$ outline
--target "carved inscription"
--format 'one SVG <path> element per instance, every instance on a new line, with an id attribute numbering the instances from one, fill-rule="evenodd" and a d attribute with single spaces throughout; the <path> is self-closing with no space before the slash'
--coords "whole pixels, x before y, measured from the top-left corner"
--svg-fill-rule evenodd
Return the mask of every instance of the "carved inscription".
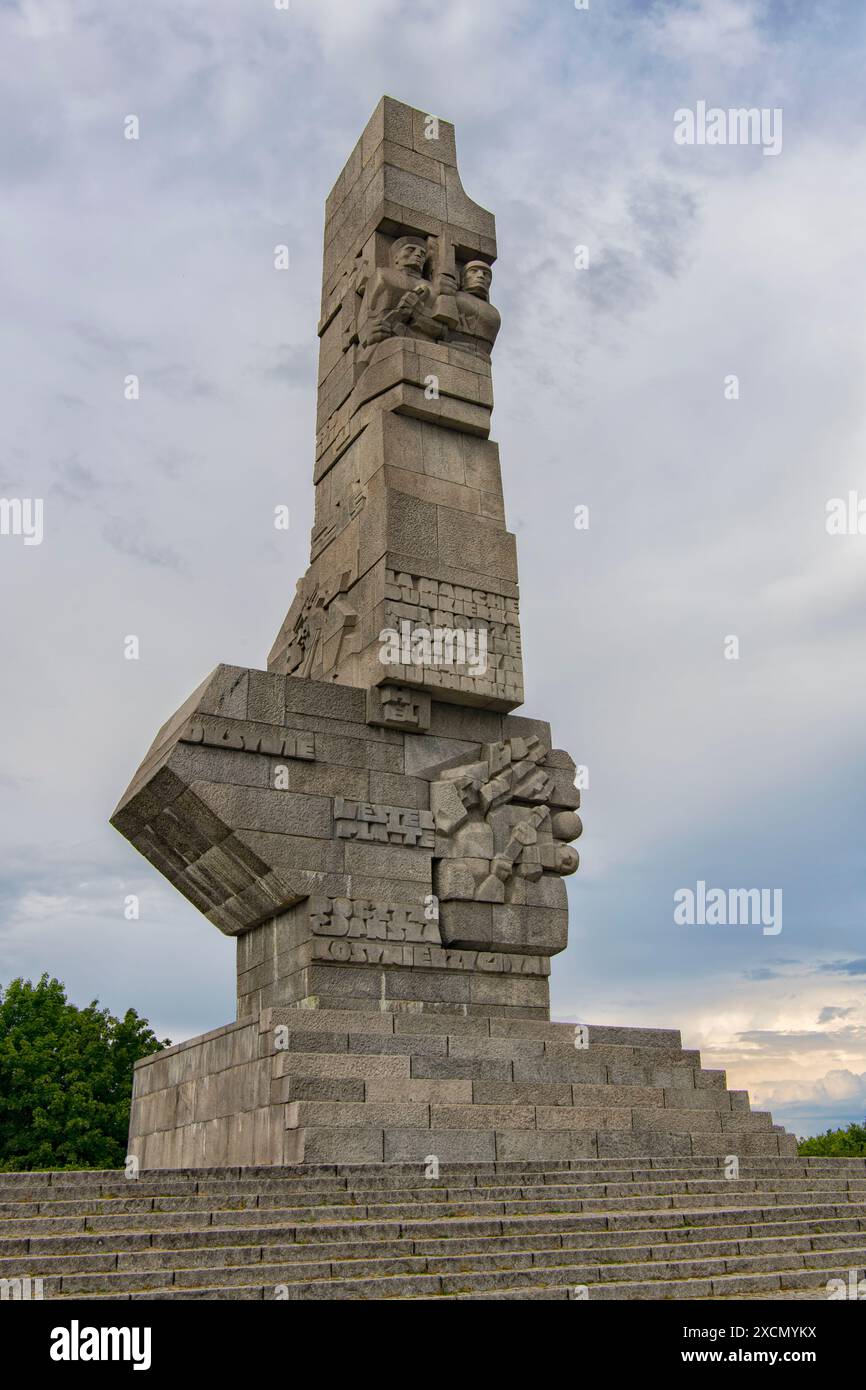
<path id="1" fill-rule="evenodd" d="M 336 796 L 334 812 L 338 837 L 388 844 L 433 849 L 435 842 L 434 818 L 429 811 L 351 801 Z"/>
<path id="2" fill-rule="evenodd" d="M 522 656 L 517 599 L 494 591 L 474 589 L 390 569 L 386 572 L 384 628 L 400 632 L 402 620 L 408 620 L 416 631 L 432 632 L 437 628 L 458 632 L 462 629 L 472 633 L 474 642 L 480 642 L 479 633 L 484 632 L 485 671 L 477 672 L 471 663 L 449 670 L 440 666 L 412 665 L 411 678 L 419 677 L 424 683 L 449 687 L 458 679 L 466 684 L 459 687 L 480 695 L 504 697 L 519 703 L 523 698 Z M 408 669 L 403 679 L 411 679 Z"/>
<path id="3" fill-rule="evenodd" d="M 431 698 L 429 694 L 414 691 L 410 688 L 392 684 L 368 688 L 366 722 L 373 725 L 421 732 L 429 729 L 431 714 Z"/>
<path id="4" fill-rule="evenodd" d="M 315 939 L 312 948 L 312 960 L 317 961 L 448 970 L 457 970 L 535 976 L 547 976 L 551 971 L 548 957 L 466 950 L 456 950 L 434 946 L 407 945 L 340 939 Z"/>
<path id="5" fill-rule="evenodd" d="M 313 898 L 310 902 L 310 924 L 313 937 L 312 960 L 332 962 L 542 976 L 550 974 L 548 957 L 521 954 L 442 948 L 438 924 L 427 919 L 424 907 L 383 904 L 364 900 Z"/>
<path id="6" fill-rule="evenodd" d="M 362 900 L 312 898 L 310 902 L 310 923 L 313 934 L 318 936 L 360 938 L 370 941 L 409 942 L 442 944 L 437 921 L 427 919 L 424 907 L 383 904 Z"/>
<path id="7" fill-rule="evenodd" d="M 272 756 L 311 760 L 315 760 L 314 735 L 307 732 L 285 730 L 271 727 L 264 732 L 258 727 L 235 721 L 210 720 L 199 717 L 189 723 L 179 737 L 181 742 L 266 754 Z"/>

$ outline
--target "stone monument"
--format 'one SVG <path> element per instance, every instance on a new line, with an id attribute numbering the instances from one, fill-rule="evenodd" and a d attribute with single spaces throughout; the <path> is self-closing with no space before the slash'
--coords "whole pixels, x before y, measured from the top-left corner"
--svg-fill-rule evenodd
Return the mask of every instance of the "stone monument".
<path id="1" fill-rule="evenodd" d="M 671 1032 L 576 1028 L 549 1022 L 549 962 L 567 943 L 566 877 L 578 868 L 579 804 L 572 757 L 553 746 L 548 723 L 512 714 L 524 699 L 515 541 L 506 528 L 498 446 L 490 439 L 491 357 L 501 322 L 494 304 L 495 219 L 462 190 L 452 125 L 384 97 L 347 162 L 326 203 L 311 558 L 263 671 L 220 666 L 162 727 L 111 821 L 218 929 L 237 938 L 238 1022 L 150 1058 L 136 1068 L 129 1150 L 147 1167 L 423 1159 L 432 1153 L 453 1161 L 727 1151 L 732 1126 L 759 1152 L 779 1152 L 787 1137 L 715 1083 L 700 1088 L 700 1066 Z M 660 1105 L 641 1074 L 641 1047 L 668 1066 L 683 1105 Z M 578 1098 L 551 1097 L 585 1043 L 596 1068 Z M 621 1082 L 611 1083 L 610 1062 L 623 1064 Z"/>

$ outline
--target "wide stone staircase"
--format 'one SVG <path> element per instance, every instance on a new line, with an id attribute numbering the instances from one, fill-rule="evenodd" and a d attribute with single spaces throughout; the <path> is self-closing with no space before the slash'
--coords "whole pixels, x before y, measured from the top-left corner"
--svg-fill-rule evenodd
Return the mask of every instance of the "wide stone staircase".
<path id="1" fill-rule="evenodd" d="M 706 1070 L 675 1031 L 590 1027 L 497 1017 L 273 1008 L 254 1020 L 154 1055 L 138 1065 L 136 1172 L 0 1173 L 0 1277 L 12 1297 L 37 1278 L 47 1299 L 620 1299 L 827 1298 L 829 1279 L 855 1283 L 866 1274 L 866 1160 L 798 1159 L 795 1140 L 764 1113 L 751 1111 L 746 1093 L 727 1090 L 725 1072 Z M 187 1135 L 191 1149 L 213 1157 L 204 1169 L 182 1163 Z M 261 1167 L 255 1156 L 262 1132 L 274 1161 Z"/>
<path id="2" fill-rule="evenodd" d="M 829 1279 L 843 1279 L 846 1288 L 866 1275 L 866 1160 L 755 1157 L 740 1161 L 739 1177 L 727 1178 L 724 1158 L 696 1157 L 442 1165 L 438 1179 L 417 1164 L 202 1170 L 149 1173 L 127 1180 L 121 1171 L 0 1174 L 0 1280 L 8 1280 L 6 1297 L 17 1297 L 15 1281 L 41 1279 L 45 1299 L 621 1299 L 826 1299 Z"/>

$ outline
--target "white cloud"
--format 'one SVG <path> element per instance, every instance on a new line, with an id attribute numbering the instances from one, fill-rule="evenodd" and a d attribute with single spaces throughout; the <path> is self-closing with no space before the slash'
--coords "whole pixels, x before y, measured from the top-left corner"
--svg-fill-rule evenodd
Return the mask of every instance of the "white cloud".
<path id="1" fill-rule="evenodd" d="M 796 1101 L 800 1107 L 829 1108 L 838 1110 L 840 1102 L 850 1103 L 854 1107 L 866 1108 L 866 1072 L 858 1074 L 844 1069 L 827 1072 L 821 1077 L 811 1081 L 768 1081 L 762 1086 L 756 1099 L 763 1108 L 771 1108 L 777 1105 L 789 1105 Z"/>
<path id="2" fill-rule="evenodd" d="M 726 0 L 722 5 L 716 0 L 664 0 L 652 7 L 647 23 L 650 41 L 659 53 L 688 63 L 709 59 L 720 67 L 742 68 L 756 62 L 765 51 L 765 45 L 757 23 L 766 7 L 751 0 Z"/>

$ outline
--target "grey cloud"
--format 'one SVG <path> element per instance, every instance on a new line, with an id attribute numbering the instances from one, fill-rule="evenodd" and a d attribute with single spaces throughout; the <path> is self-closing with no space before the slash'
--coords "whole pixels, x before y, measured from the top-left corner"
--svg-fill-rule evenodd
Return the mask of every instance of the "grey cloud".
<path id="1" fill-rule="evenodd" d="M 220 394 L 220 390 L 214 382 L 207 379 L 183 364 L 175 363 L 140 371 L 142 390 L 148 385 L 175 399 L 211 400 Z"/>
<path id="2" fill-rule="evenodd" d="M 77 339 L 96 354 L 113 362 L 147 350 L 149 346 L 146 340 L 123 334 L 102 324 L 79 322 L 73 322 L 69 326 L 71 332 Z"/>
<path id="3" fill-rule="evenodd" d="M 299 387 L 315 390 L 316 378 L 316 353 L 310 344 L 287 344 L 283 343 L 270 350 L 271 361 L 266 365 L 250 367 L 251 371 L 263 379 L 277 385 Z"/>
<path id="4" fill-rule="evenodd" d="M 104 525 L 102 532 L 103 537 L 108 546 L 120 555 L 137 560 L 148 566 L 171 570 L 182 576 L 188 572 L 187 562 L 170 546 L 151 543 L 144 535 L 137 534 L 131 522 L 115 518 Z"/>
<path id="5" fill-rule="evenodd" d="M 690 249 L 695 241 L 694 226 L 699 214 L 698 198 L 692 190 L 669 180 L 655 180 L 631 195 L 628 202 L 628 211 L 646 263 L 670 277 L 680 274 L 689 263 L 692 253 Z"/>
<path id="6" fill-rule="evenodd" d="M 82 464 L 77 456 L 72 456 L 55 464 L 54 472 L 58 480 L 54 486 L 54 491 L 65 500 L 75 503 L 87 501 L 100 489 L 100 483 L 92 471 L 86 465 Z"/>
<path id="7" fill-rule="evenodd" d="M 856 1027 L 850 1026 L 830 1033 L 821 1031 L 807 1032 L 782 1031 L 757 1029 L 739 1033 L 736 1038 L 743 1043 L 753 1043 L 777 1050 L 786 1049 L 792 1052 L 823 1051 L 828 1048 L 837 1048 L 844 1042 L 863 1046 L 866 1041 L 866 1027 Z"/>

